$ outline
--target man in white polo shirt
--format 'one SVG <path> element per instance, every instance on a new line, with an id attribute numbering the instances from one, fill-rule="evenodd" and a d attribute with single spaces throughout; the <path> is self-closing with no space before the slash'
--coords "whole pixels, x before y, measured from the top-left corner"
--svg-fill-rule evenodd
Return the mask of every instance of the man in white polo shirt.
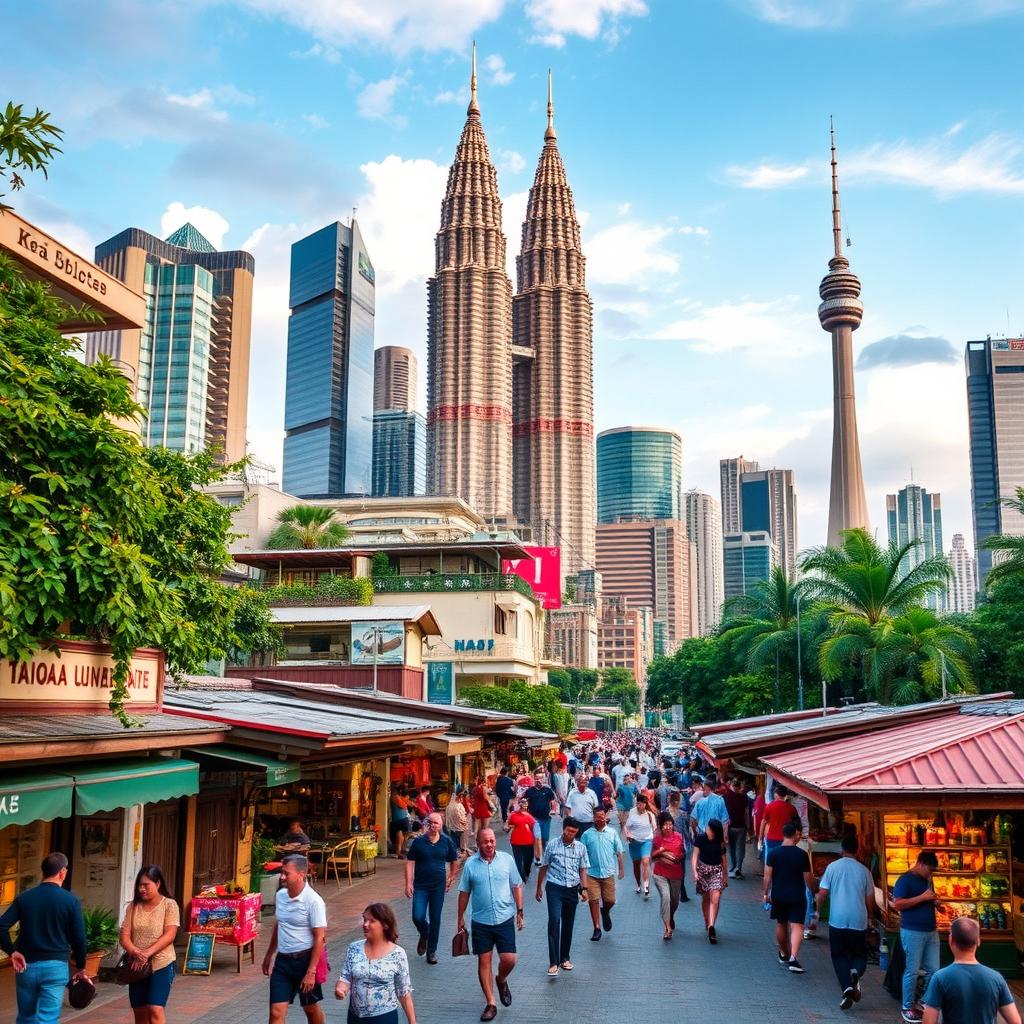
<path id="1" fill-rule="evenodd" d="M 327 921 L 324 901 L 307 882 L 308 861 L 304 855 L 290 854 L 284 858 L 281 871 L 281 886 L 275 895 L 275 922 L 268 950 L 261 965 L 264 975 L 270 976 L 270 1005 L 269 1024 L 284 1024 L 288 1007 L 297 995 L 309 1024 L 324 1024 L 324 1014 L 319 1004 L 323 998 L 321 984 L 316 981 L 316 969 L 325 946 Z"/>

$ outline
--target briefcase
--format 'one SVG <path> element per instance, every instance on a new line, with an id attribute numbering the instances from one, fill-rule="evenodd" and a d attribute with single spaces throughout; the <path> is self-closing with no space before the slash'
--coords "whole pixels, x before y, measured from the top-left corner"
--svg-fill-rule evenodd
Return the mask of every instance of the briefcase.
<path id="1" fill-rule="evenodd" d="M 466 956 L 470 954 L 470 946 L 468 933 L 465 929 L 461 929 L 453 936 L 452 943 L 452 957 Z"/>

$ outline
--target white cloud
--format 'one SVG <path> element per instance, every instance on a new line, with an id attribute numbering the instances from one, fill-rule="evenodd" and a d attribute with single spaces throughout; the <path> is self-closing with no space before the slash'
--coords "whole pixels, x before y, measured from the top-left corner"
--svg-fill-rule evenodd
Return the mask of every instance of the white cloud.
<path id="1" fill-rule="evenodd" d="M 631 210 L 632 204 L 628 201 L 620 203 L 615 210 L 619 216 L 627 216 Z"/>
<path id="2" fill-rule="evenodd" d="M 197 109 L 207 109 L 211 107 L 213 102 L 213 96 L 212 91 L 205 87 L 189 94 L 176 94 L 172 93 L 167 95 L 168 102 L 181 106 Z"/>
<path id="3" fill-rule="evenodd" d="M 394 101 L 397 92 L 405 83 L 405 78 L 396 74 L 385 79 L 371 83 L 364 87 L 357 97 L 357 109 L 359 116 L 369 119 L 387 119 L 392 117 Z"/>
<path id="4" fill-rule="evenodd" d="M 642 0 L 527 0 L 526 13 L 538 34 L 534 41 L 556 47 L 564 46 L 568 35 L 577 35 L 592 41 L 600 36 L 613 46 L 625 30 L 622 20 L 629 17 L 645 16 L 648 12 L 647 4 Z"/>
<path id="5" fill-rule="evenodd" d="M 330 63 L 339 63 L 341 58 L 339 52 L 332 46 L 326 45 L 317 41 L 304 51 L 290 51 L 290 57 L 297 59 L 305 59 L 320 58 Z"/>
<path id="6" fill-rule="evenodd" d="M 673 233 L 672 227 L 633 220 L 602 229 L 584 242 L 584 250 L 587 256 L 587 280 L 597 284 L 624 284 L 645 281 L 652 276 L 674 275 L 679 269 L 679 257 L 663 244 Z"/>
<path id="7" fill-rule="evenodd" d="M 499 168 L 512 174 L 518 174 L 522 172 L 526 166 L 526 162 L 524 158 L 518 151 L 512 150 L 501 150 L 499 154 L 498 165 Z"/>
<path id="8" fill-rule="evenodd" d="M 898 0 L 733 0 L 761 20 L 791 28 L 807 30 L 841 28 L 854 22 L 869 22 L 873 29 L 886 23 L 926 18 L 932 23 L 951 24 L 979 21 L 1024 11 L 1024 0 Z"/>
<path id="9" fill-rule="evenodd" d="M 216 211 L 202 206 L 185 207 L 179 200 L 170 203 L 161 216 L 160 225 L 161 237 L 166 237 L 187 222 L 191 223 L 218 249 L 222 248 L 225 236 L 230 226 L 224 217 Z"/>
<path id="10" fill-rule="evenodd" d="M 809 168 L 805 165 L 774 165 L 763 163 L 754 167 L 731 166 L 726 169 L 726 174 L 740 187 L 750 189 L 773 189 L 796 184 L 808 176 Z"/>
<path id="11" fill-rule="evenodd" d="M 498 54 L 489 54 L 484 61 L 484 68 L 489 74 L 489 84 L 500 86 L 508 85 L 515 79 L 515 73 L 507 70 L 504 59 Z"/>
<path id="12" fill-rule="evenodd" d="M 707 227 L 696 225 L 683 225 L 676 229 L 680 234 L 687 235 L 694 235 L 706 239 L 710 237 L 710 231 Z"/>
<path id="13" fill-rule="evenodd" d="M 302 114 L 302 120 L 308 124 L 312 128 L 316 130 L 323 130 L 330 126 L 326 118 L 316 113 Z"/>
<path id="14" fill-rule="evenodd" d="M 441 90 L 433 98 L 432 103 L 437 104 L 459 103 L 460 104 L 468 103 L 469 97 L 469 90 L 464 87 L 457 90 Z"/>

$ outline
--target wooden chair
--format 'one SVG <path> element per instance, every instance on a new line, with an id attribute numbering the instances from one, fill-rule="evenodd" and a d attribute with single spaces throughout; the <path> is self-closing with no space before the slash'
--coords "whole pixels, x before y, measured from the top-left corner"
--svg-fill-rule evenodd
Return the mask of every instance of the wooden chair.
<path id="1" fill-rule="evenodd" d="M 340 889 L 340 879 L 339 868 L 347 869 L 349 885 L 353 884 L 352 880 L 353 866 L 357 841 L 356 839 L 346 839 L 332 848 L 324 863 L 324 880 L 327 880 L 328 872 L 333 868 L 337 884 Z"/>

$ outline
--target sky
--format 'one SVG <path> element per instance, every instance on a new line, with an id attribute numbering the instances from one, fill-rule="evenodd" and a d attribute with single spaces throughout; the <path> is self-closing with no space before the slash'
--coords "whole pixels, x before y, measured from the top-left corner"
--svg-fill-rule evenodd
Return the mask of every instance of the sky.
<path id="1" fill-rule="evenodd" d="M 67 134 L 48 178 L 33 174 L 15 200 L 17 210 L 83 253 L 129 225 L 165 236 L 189 219 L 219 248 L 248 250 L 256 262 L 248 434 L 251 453 L 281 470 L 289 246 L 312 230 L 355 213 L 377 271 L 376 345 L 410 345 L 420 357 L 421 392 L 426 374 L 426 292 L 446 175 L 466 114 L 471 39 L 478 41 L 481 114 L 502 192 L 511 277 L 527 194 L 544 138 L 547 70 L 552 68 L 559 143 L 581 220 L 594 319 L 596 428 L 650 424 L 678 430 L 684 441 L 684 485 L 718 494 L 718 459 L 739 455 L 796 472 L 801 549 L 825 542 L 831 443 L 831 353 L 816 316 L 817 290 L 832 251 L 828 123 L 835 118 L 846 253 L 862 284 L 865 316 L 854 337 L 859 427 L 872 525 L 885 540 L 885 496 L 911 480 L 942 494 L 945 538 L 962 531 L 972 548 L 963 349 L 968 338 L 1024 334 L 1020 236 L 1024 211 L 1024 80 L 1018 71 L 1024 0 L 304 0 L 93 0 L 88 4 L 40 0 L 7 12 L 0 98 L 44 108 Z"/>

